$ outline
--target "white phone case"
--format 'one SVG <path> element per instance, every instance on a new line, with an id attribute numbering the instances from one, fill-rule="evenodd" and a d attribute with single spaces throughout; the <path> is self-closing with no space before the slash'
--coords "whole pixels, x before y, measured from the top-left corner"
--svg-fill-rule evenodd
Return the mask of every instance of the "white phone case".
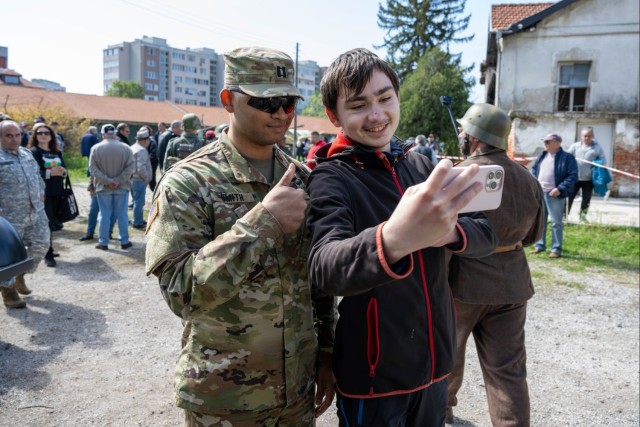
<path id="1" fill-rule="evenodd" d="M 501 202 L 504 179 L 504 169 L 498 165 L 480 165 L 480 171 L 473 179 L 468 186 L 475 182 L 480 182 L 484 185 L 482 191 L 475 196 L 466 206 L 459 211 L 460 213 L 493 210 L 498 208 Z M 463 171 L 466 167 L 453 167 L 445 180 L 445 186 L 456 176 Z"/>

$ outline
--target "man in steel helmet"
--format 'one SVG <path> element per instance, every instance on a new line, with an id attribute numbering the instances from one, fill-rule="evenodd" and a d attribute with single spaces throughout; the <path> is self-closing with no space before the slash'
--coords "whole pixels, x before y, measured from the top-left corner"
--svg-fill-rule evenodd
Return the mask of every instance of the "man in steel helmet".
<path id="1" fill-rule="evenodd" d="M 506 154 L 507 142 L 512 122 L 506 113 L 493 105 L 481 103 L 470 107 L 459 122 L 462 127 L 463 154 L 469 156 L 459 166 L 499 164 L 505 169 L 502 202 L 498 209 L 484 212 L 495 228 L 499 245 L 493 254 L 482 258 L 464 258 L 454 255 L 450 261 L 449 281 L 454 298 L 457 314 L 457 355 L 454 369 L 449 379 L 447 422 L 453 422 L 453 408 L 457 403 L 456 395 L 462 383 L 467 339 L 473 333 L 485 383 L 490 415 L 493 425 L 529 426 L 530 407 L 526 375 L 525 325 L 527 301 L 534 293 L 529 269 L 523 248 L 533 244 L 540 238 L 543 229 L 544 209 L 543 193 L 539 184 L 527 169 L 512 161 Z"/>

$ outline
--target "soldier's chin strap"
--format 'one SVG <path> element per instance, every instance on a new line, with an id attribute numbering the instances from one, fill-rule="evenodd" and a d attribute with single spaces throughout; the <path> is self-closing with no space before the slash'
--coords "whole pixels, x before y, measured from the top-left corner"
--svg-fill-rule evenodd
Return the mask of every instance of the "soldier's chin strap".
<path id="1" fill-rule="evenodd" d="M 465 160 L 471 153 L 471 144 L 469 138 L 470 137 L 464 131 L 459 137 L 459 143 L 458 145 L 462 158 L 463 156 Z"/>

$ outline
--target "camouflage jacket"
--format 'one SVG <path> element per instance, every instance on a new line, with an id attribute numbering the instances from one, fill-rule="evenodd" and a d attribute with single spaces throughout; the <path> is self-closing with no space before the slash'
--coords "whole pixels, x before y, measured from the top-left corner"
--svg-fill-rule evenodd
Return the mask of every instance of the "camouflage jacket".
<path id="1" fill-rule="evenodd" d="M 40 167 L 30 151 L 24 147 L 20 147 L 14 152 L 0 148 L 0 209 L 3 215 L 12 223 L 21 222 L 29 215 L 30 209 L 36 212 L 44 211 L 44 203 L 40 198 L 44 197 L 45 185 L 40 173 Z M 20 188 L 24 191 L 12 191 Z"/>
<path id="2" fill-rule="evenodd" d="M 180 160 L 185 158 L 205 145 L 203 141 L 198 138 L 197 134 L 185 132 L 182 135 L 169 141 L 166 152 L 164 166 L 163 168 L 166 173 L 174 164 Z"/>
<path id="3" fill-rule="evenodd" d="M 146 272 L 158 276 L 162 294 L 173 312 L 181 317 L 185 325 L 185 342 L 174 373 L 177 406 L 200 413 L 215 414 L 243 411 L 258 411 L 283 406 L 305 394 L 314 384 L 318 344 L 321 351 L 332 352 L 335 315 L 335 299 L 310 288 L 307 279 L 308 230 L 304 227 L 284 236 L 275 218 L 260 203 L 272 186 L 257 170 L 251 168 L 224 133 L 218 142 L 206 146 L 178 163 L 162 178 L 154 194 L 147 233 Z M 290 162 L 295 162 L 299 171 L 292 185 L 305 190 L 308 170 L 275 147 L 274 183 L 278 183 Z"/>

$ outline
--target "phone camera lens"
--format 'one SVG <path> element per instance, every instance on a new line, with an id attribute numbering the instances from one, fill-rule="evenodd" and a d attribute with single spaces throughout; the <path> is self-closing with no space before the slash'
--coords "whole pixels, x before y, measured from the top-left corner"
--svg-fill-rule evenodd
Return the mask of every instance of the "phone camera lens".
<path id="1" fill-rule="evenodd" d="M 502 177 L 502 173 L 501 171 L 497 171 L 496 174 L 496 179 L 501 179 Z"/>
<path id="2" fill-rule="evenodd" d="M 494 172 L 490 172 L 488 175 L 488 179 L 492 180 L 495 177 Z"/>

